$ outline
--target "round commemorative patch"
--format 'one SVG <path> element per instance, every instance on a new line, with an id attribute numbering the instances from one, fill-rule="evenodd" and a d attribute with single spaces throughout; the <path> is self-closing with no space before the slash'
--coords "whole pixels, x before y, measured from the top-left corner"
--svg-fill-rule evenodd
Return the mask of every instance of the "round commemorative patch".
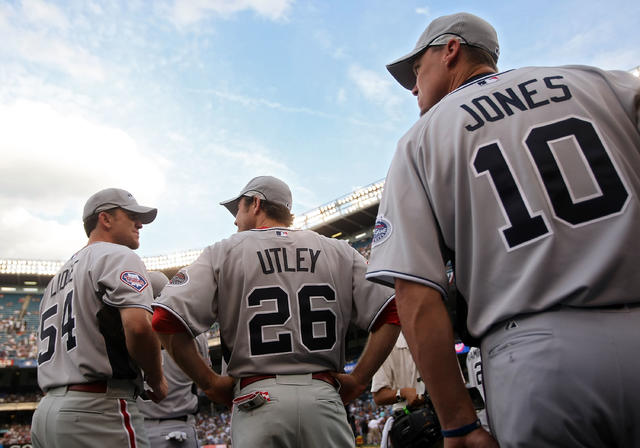
<path id="1" fill-rule="evenodd" d="M 144 276 L 136 272 L 132 271 L 125 271 L 121 273 L 120 278 L 122 282 L 131 287 L 137 291 L 140 292 L 145 289 L 148 285 L 148 283 Z"/>
<path id="2" fill-rule="evenodd" d="M 181 286 L 186 284 L 189 280 L 188 276 L 186 272 L 187 271 L 179 271 L 173 276 L 168 285 L 175 286 Z"/>
<path id="3" fill-rule="evenodd" d="M 372 247 L 374 247 L 381 244 L 388 239 L 392 232 L 392 226 L 390 222 L 386 218 L 379 216 L 376 221 L 374 228 L 372 242 Z"/>

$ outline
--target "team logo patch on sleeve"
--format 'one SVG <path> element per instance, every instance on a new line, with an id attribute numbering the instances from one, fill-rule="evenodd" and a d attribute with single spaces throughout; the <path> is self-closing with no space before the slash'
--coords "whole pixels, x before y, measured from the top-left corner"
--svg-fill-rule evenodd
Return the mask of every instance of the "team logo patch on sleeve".
<path id="1" fill-rule="evenodd" d="M 148 282 L 145 277 L 140 274 L 136 272 L 130 271 L 123 271 L 120 276 L 121 281 L 134 289 L 139 292 L 143 290 L 148 286 Z"/>
<path id="2" fill-rule="evenodd" d="M 176 286 L 180 286 L 185 284 L 188 283 L 189 279 L 188 275 L 187 275 L 186 271 L 179 271 L 173 276 L 168 285 Z"/>
<path id="3" fill-rule="evenodd" d="M 372 242 L 372 248 L 382 243 L 388 239 L 392 232 L 392 226 L 390 222 L 383 216 L 378 217 L 374 227 Z"/>

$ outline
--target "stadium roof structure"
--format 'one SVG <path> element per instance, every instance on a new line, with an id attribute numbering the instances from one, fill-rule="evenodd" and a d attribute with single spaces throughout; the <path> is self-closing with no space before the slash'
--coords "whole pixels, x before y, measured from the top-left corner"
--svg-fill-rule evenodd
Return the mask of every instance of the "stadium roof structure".
<path id="1" fill-rule="evenodd" d="M 385 182 L 383 179 L 358 189 L 353 192 L 301 215 L 295 217 L 293 227 L 301 229 L 311 229 L 325 236 L 339 238 L 374 227 L 377 212 Z"/>

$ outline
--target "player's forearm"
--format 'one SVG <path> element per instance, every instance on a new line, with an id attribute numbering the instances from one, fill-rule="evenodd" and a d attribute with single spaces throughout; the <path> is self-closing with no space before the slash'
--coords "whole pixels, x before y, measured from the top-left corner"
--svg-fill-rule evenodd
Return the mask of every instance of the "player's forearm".
<path id="1" fill-rule="evenodd" d="M 160 342 L 153 331 L 151 325 L 151 315 L 145 310 L 138 308 L 128 308 L 121 311 L 121 315 L 125 334 L 127 349 L 131 357 L 144 372 L 150 383 L 155 383 L 159 381 L 163 378 L 162 371 L 162 364 L 160 348 Z"/>
<path id="2" fill-rule="evenodd" d="M 454 349 L 453 331 L 447 311 L 439 293 L 433 289 L 416 283 L 396 279 L 396 301 L 404 335 L 435 407 L 443 429 L 457 428 L 473 422 L 477 418 L 472 403 L 461 378 L 458 363 Z"/>
<path id="3" fill-rule="evenodd" d="M 388 387 L 385 387 L 377 391 L 372 394 L 375 404 L 379 406 L 393 404 L 397 402 L 396 395 L 396 390 L 393 390 Z"/>
<path id="4" fill-rule="evenodd" d="M 397 339 L 400 332 L 400 327 L 393 324 L 384 324 L 370 335 L 364 350 L 361 355 L 356 366 L 351 375 L 355 377 L 358 382 L 365 385 L 369 383 L 375 373 L 380 367 L 391 351 Z"/>
<path id="5" fill-rule="evenodd" d="M 207 364 L 199 353 L 194 339 L 186 332 L 168 334 L 158 333 L 158 336 L 164 347 L 178 365 L 201 389 L 206 390 L 213 386 L 212 381 L 217 375 Z"/>

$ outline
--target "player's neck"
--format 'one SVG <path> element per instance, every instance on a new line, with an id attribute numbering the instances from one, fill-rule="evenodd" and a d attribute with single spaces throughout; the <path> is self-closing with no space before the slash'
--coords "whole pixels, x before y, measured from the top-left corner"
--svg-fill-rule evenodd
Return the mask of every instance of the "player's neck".
<path id="1" fill-rule="evenodd" d="M 288 227 L 286 224 L 270 218 L 265 215 L 266 216 L 262 216 L 257 219 L 256 224 L 254 228 L 259 229 L 269 228 L 274 227 Z"/>
<path id="2" fill-rule="evenodd" d="M 480 75 L 495 73 L 495 70 L 491 67 L 487 65 L 476 65 L 472 66 L 466 67 L 465 68 L 457 72 L 455 76 L 452 79 L 453 81 L 450 92 L 456 89 L 462 85 L 467 83 L 471 79 Z"/>

